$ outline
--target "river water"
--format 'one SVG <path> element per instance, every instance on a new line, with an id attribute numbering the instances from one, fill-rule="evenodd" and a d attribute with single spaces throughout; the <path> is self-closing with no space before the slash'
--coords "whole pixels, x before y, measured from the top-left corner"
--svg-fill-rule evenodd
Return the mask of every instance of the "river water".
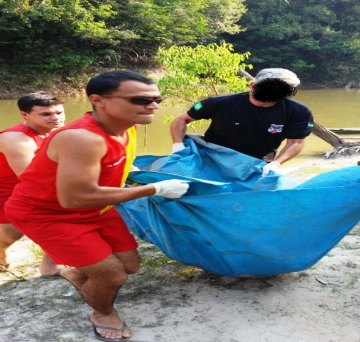
<path id="1" fill-rule="evenodd" d="M 307 105 L 312 111 L 316 122 L 328 128 L 333 128 L 337 127 L 341 128 L 360 127 L 360 90 L 354 89 L 349 90 L 341 89 L 321 89 L 319 90 L 299 90 L 295 99 Z M 154 121 L 151 125 L 144 126 L 139 129 L 138 154 L 149 154 L 162 155 L 169 154 L 171 149 L 171 141 L 169 133 L 169 124 L 165 122 L 168 115 L 176 116 L 187 110 L 190 104 L 175 105 L 167 103 L 165 99 L 160 108 L 156 113 Z M 0 100 L 0 129 L 5 128 L 20 121 L 19 111 L 16 104 L 16 100 Z M 67 117 L 67 123 L 79 117 L 86 111 L 92 110 L 85 96 L 76 96 L 78 97 L 64 98 Z M 310 158 L 321 155 L 332 149 L 327 143 L 312 134 L 307 140 L 306 145 L 301 154 L 294 159 Z M 198 133 L 202 133 L 206 126 L 199 129 Z"/>

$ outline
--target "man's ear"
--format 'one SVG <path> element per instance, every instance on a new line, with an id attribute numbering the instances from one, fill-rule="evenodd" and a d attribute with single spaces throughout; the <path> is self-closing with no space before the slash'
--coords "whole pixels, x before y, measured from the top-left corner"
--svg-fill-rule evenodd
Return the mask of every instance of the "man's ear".
<path id="1" fill-rule="evenodd" d="M 26 119 L 29 114 L 28 112 L 20 111 L 20 115 L 26 120 Z"/>
<path id="2" fill-rule="evenodd" d="M 94 108 L 99 105 L 101 105 L 103 99 L 102 96 L 95 94 L 91 94 L 88 98 L 93 107 Z"/>

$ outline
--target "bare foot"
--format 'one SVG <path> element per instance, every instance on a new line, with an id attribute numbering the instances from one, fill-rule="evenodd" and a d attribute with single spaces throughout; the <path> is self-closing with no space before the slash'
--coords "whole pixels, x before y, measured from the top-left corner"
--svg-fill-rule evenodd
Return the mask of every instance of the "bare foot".
<path id="1" fill-rule="evenodd" d="M 0 272 L 6 272 L 9 265 L 8 264 L 6 259 L 6 255 L 5 250 L 4 248 L 0 248 Z"/>
<path id="2" fill-rule="evenodd" d="M 0 272 L 6 272 L 8 268 L 9 264 L 7 262 L 5 250 L 7 249 L 3 248 L 0 247 Z"/>
<path id="3" fill-rule="evenodd" d="M 126 325 L 120 318 L 118 313 L 114 308 L 112 313 L 108 315 L 105 315 L 95 311 L 90 315 L 90 320 L 93 324 L 95 335 L 98 335 L 103 338 L 112 339 L 115 341 L 123 339 L 130 338 L 132 335 L 131 331 Z"/>
<path id="4" fill-rule="evenodd" d="M 0 272 L 7 272 L 8 270 L 9 265 L 6 261 L 6 259 L 0 259 Z"/>
<path id="5" fill-rule="evenodd" d="M 6 258 L 6 252 L 7 248 L 11 246 L 14 242 L 20 239 L 23 235 L 18 231 L 10 224 L 4 223 L 0 223 L 0 272 L 6 272 L 8 268 L 9 265 Z"/>
<path id="6" fill-rule="evenodd" d="M 44 253 L 42 259 L 39 269 L 42 276 L 50 276 L 57 275 L 59 274 L 61 269 L 56 265 L 48 255 Z"/>

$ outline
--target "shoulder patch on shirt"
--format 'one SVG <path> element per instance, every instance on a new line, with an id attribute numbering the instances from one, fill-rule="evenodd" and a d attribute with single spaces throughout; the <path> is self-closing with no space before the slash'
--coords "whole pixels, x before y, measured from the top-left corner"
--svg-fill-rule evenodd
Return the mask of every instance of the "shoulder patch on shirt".
<path id="1" fill-rule="evenodd" d="M 193 107 L 196 111 L 200 110 L 203 106 L 201 102 L 199 101 L 200 102 L 196 102 L 193 106 Z"/>

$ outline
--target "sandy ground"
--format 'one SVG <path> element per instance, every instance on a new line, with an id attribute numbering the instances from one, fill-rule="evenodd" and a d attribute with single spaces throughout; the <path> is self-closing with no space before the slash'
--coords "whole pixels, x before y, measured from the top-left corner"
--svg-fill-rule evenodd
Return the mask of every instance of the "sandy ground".
<path id="1" fill-rule="evenodd" d="M 143 266 L 138 274 L 130 277 L 116 299 L 116 306 L 123 318 L 133 330 L 134 336 L 130 341 L 157 342 L 213 342 L 217 341 L 232 342 L 258 341 L 263 342 L 360 342 L 360 223 L 332 250 L 314 266 L 307 270 L 268 278 L 241 278 L 221 277 L 169 259 L 152 245 L 142 242 L 139 249 L 143 259 Z M 9 255 L 11 266 L 9 272 L 0 273 L 0 341 L 16 342 L 21 341 L 95 341 L 88 317 L 90 310 L 69 283 L 59 277 L 41 277 L 37 276 L 38 251 L 30 241 L 24 237 L 10 248 Z M 320 172 L 344 166 L 355 165 L 356 159 L 309 161 L 291 165 L 283 169 L 289 176 L 302 180 L 309 178 Z"/>

